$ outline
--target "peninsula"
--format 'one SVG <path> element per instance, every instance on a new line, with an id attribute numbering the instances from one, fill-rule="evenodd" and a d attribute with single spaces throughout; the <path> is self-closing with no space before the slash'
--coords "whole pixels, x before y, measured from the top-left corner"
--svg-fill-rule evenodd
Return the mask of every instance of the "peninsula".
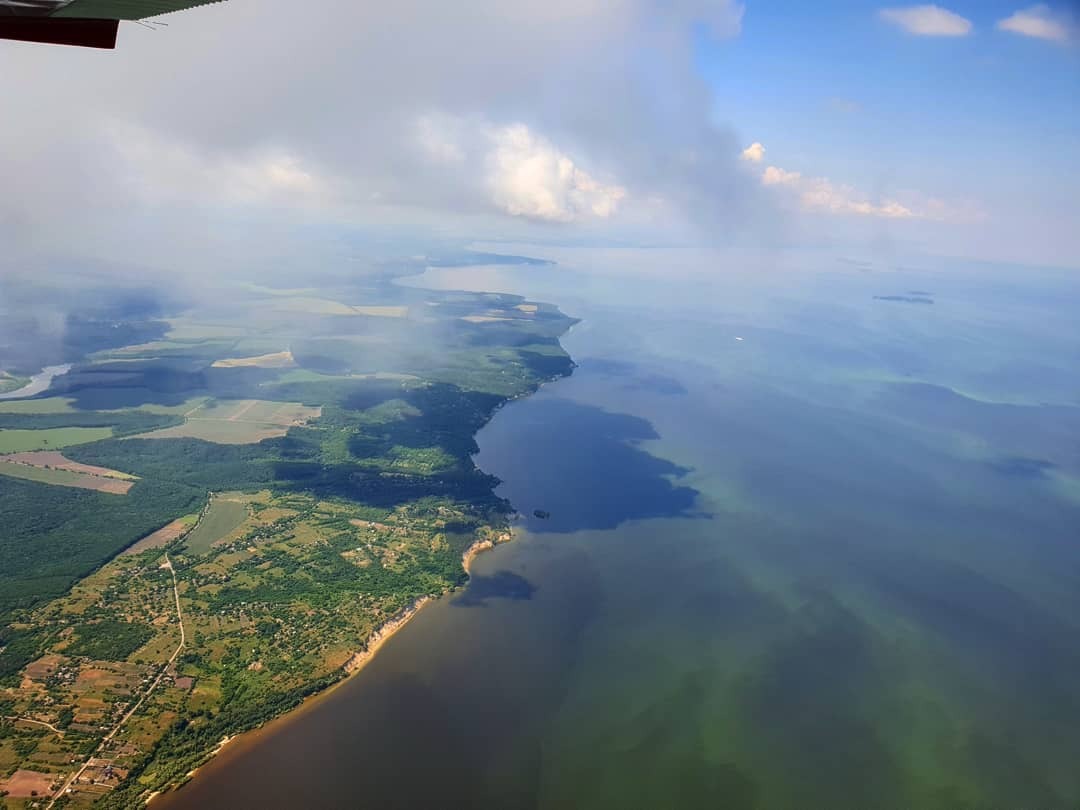
<path id="1" fill-rule="evenodd" d="M 495 479 L 474 467 L 475 433 L 501 405 L 574 368 L 558 339 L 574 322 L 554 307 L 515 296 L 417 290 L 379 279 L 327 289 L 289 290 L 246 286 L 177 311 L 120 317 L 107 309 L 79 314 L 100 335 L 126 337 L 107 346 L 96 342 L 42 393 L 0 403 L 0 510 L 6 516 L 0 558 L 0 801 L 7 807 L 134 807 L 182 783 L 228 739 L 287 711 L 365 664 L 384 639 L 426 602 L 462 585 L 472 556 L 509 538 L 509 505 L 494 495 Z"/>

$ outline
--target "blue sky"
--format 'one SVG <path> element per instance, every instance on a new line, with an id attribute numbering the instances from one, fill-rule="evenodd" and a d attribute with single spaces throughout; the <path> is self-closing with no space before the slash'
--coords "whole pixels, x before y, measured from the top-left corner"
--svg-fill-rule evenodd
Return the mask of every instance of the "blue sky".
<path id="1" fill-rule="evenodd" d="M 1028 6 L 1024 3 L 950 3 L 944 7 L 973 23 L 967 36 L 918 36 L 884 20 L 879 12 L 887 4 L 770 2 L 747 3 L 740 36 L 719 42 L 701 30 L 696 38 L 697 64 L 713 91 L 715 119 L 732 125 L 749 141 L 760 141 L 766 148 L 766 163 L 856 186 L 872 194 L 908 188 L 936 198 L 968 200 L 990 217 L 1080 215 L 1080 49 L 1075 42 L 1054 42 L 998 30 L 995 23 Z M 1058 4 L 1049 13 L 1065 18 L 1071 9 Z"/>

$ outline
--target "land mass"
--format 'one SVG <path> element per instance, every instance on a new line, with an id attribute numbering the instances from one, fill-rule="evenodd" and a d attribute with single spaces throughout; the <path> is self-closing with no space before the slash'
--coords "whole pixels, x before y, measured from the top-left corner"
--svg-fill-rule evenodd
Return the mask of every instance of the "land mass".
<path id="1" fill-rule="evenodd" d="M 552 306 L 515 296 L 415 290 L 377 279 L 313 291 L 246 287 L 197 306 L 129 313 L 82 311 L 73 317 L 92 338 L 81 356 L 68 344 L 63 357 L 73 366 L 33 398 L 0 402 L 0 571 L 0 807 L 137 807 L 154 793 L 178 787 L 229 738 L 281 714 L 365 664 L 381 643 L 423 604 L 462 585 L 474 554 L 509 539 L 509 505 L 493 493 L 497 480 L 474 467 L 475 433 L 501 405 L 573 370 L 558 340 L 574 321 Z"/>
<path id="2" fill-rule="evenodd" d="M 925 294 L 917 294 L 913 293 L 909 295 L 875 295 L 874 300 L 920 304 L 934 304 L 934 300 Z"/>

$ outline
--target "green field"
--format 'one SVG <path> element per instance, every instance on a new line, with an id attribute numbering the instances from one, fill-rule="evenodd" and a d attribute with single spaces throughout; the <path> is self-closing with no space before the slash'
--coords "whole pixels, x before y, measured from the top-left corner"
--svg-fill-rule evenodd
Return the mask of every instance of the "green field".
<path id="1" fill-rule="evenodd" d="M 71 398 L 63 397 L 49 397 L 51 398 L 0 401 L 0 414 L 48 414 L 69 413 L 74 411 Z"/>
<path id="2" fill-rule="evenodd" d="M 165 405 L 153 403 L 147 403 L 140 406 L 140 410 L 155 414 L 172 415 L 182 416 L 196 409 L 206 402 L 208 398 L 203 396 L 194 397 L 178 405 Z"/>
<path id="3" fill-rule="evenodd" d="M 51 467 L 32 466 L 24 463 L 4 461 L 6 457 L 0 456 L 0 475 L 57 486 L 85 489 L 116 495 L 125 495 L 130 489 L 133 482 L 130 476 L 121 473 L 107 477 Z"/>
<path id="4" fill-rule="evenodd" d="M 192 554 L 205 554 L 213 544 L 237 528 L 248 517 L 248 509 L 246 503 L 220 496 L 215 496 L 207 512 L 197 527 L 185 538 L 185 549 Z"/>
<path id="5" fill-rule="evenodd" d="M 7 463 L 0 459 L 0 475 L 62 486 L 72 486 L 83 480 L 86 476 L 66 470 L 54 469 L 48 469 L 30 466 L 26 464 Z"/>
<path id="6" fill-rule="evenodd" d="M 0 454 L 40 450 L 57 449 L 73 445 L 83 444 L 109 438 L 114 434 L 112 428 L 106 427 L 95 428 L 65 427 L 37 430 L 13 429 L 0 429 Z"/>
<path id="7" fill-rule="evenodd" d="M 291 403 L 256 400 L 210 400 L 187 410 L 185 423 L 139 435 L 145 439 L 168 439 L 193 438 L 220 444 L 254 444 L 266 439 L 285 435 L 289 427 L 318 417 L 320 408 L 306 407 L 298 403 Z"/>

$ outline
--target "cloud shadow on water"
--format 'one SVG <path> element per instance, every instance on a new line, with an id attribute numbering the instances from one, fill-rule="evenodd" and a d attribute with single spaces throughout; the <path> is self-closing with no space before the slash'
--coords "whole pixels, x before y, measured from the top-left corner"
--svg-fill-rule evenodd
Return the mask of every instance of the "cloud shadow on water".
<path id="1" fill-rule="evenodd" d="M 483 437 L 480 468 L 498 475 L 505 482 L 498 494 L 508 498 L 523 515 L 530 532 L 543 533 L 566 533 L 575 531 L 612 529 L 628 521 L 653 518 L 702 517 L 694 508 L 699 491 L 678 482 L 692 471 L 649 453 L 639 443 L 660 438 L 651 422 L 636 416 L 610 412 L 598 407 L 555 398 L 539 398 L 523 402 L 496 420 Z M 535 515 L 536 511 L 550 515 L 546 518 Z"/>
<path id="2" fill-rule="evenodd" d="M 649 372 L 630 362 L 605 358 L 585 358 L 578 362 L 580 366 L 595 374 L 625 379 L 621 386 L 627 390 L 639 391 L 668 396 L 684 396 L 689 392 L 680 381 L 670 376 Z"/>
<path id="3" fill-rule="evenodd" d="M 495 599 L 506 599 L 516 601 L 530 601 L 537 587 L 524 577 L 507 570 L 502 570 L 487 576 L 472 576 L 466 589 L 452 599 L 451 604 L 460 607 L 486 607 L 488 600 Z"/>

